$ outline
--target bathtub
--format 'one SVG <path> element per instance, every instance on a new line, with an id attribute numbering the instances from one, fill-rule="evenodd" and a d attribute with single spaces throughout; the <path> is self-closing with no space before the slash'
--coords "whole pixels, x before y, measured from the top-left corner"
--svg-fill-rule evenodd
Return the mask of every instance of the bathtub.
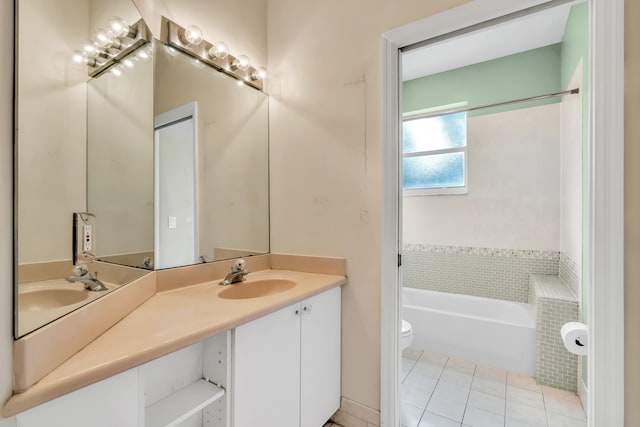
<path id="1" fill-rule="evenodd" d="M 479 297 L 410 288 L 404 287 L 402 317 L 412 324 L 413 332 L 413 347 L 502 369 L 531 376 L 535 374 L 535 322 L 533 306 L 529 304 Z"/>

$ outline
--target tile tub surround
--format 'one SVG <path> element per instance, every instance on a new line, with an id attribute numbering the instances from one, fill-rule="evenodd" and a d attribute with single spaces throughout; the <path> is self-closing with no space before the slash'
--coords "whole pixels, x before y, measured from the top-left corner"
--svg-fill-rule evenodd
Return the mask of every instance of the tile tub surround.
<path id="1" fill-rule="evenodd" d="M 566 349 L 560 335 L 560 328 L 567 322 L 579 320 L 578 298 L 564 281 L 557 276 L 545 275 L 532 275 L 530 302 L 535 305 L 536 321 L 536 379 L 539 384 L 573 392 L 577 392 L 578 380 L 578 356 L 571 353 Z"/>
<path id="2" fill-rule="evenodd" d="M 527 303 L 529 294 L 529 274 L 558 274 L 561 252 L 505 249 L 410 244 L 405 244 L 402 255 L 403 279 L 403 286 L 446 292 L 457 293 Z"/>
<path id="3" fill-rule="evenodd" d="M 37 383 L 21 393 L 15 394 L 5 403 L 2 413 L 6 418 L 55 398 L 142 364 L 148 361 L 172 352 L 321 292 L 346 283 L 346 260 L 334 258 L 329 264 L 342 267 L 343 275 L 328 275 L 289 270 L 272 270 L 254 271 L 251 275 L 255 280 L 279 277 L 296 281 L 299 285 L 289 290 L 274 295 L 246 300 L 224 300 L 216 296 L 224 288 L 217 285 L 223 275 L 212 281 L 208 275 L 205 282 L 196 282 L 203 276 L 201 269 L 210 273 L 211 265 L 192 266 L 178 274 L 174 271 L 162 278 L 163 271 L 151 273 L 148 277 L 163 281 L 163 286 L 172 290 L 156 293 L 139 307 L 64 362 L 52 370 Z M 46 335 L 48 342 L 55 348 L 68 337 L 68 331 L 58 329 Z M 314 257 L 296 257 L 288 264 L 293 267 L 300 265 L 302 271 L 311 267 Z M 36 352 L 31 351 L 24 354 L 41 361 L 46 358 L 47 351 Z M 93 303 L 84 308 L 106 307 L 110 306 Z M 124 287 L 104 297 L 118 294 L 128 288 Z M 170 277 L 180 283 L 172 287 Z M 28 364 L 22 369 L 30 369 Z"/>
<path id="4" fill-rule="evenodd" d="M 418 349 L 408 348 L 403 353 L 401 382 L 401 427 L 462 426 L 526 426 L 559 427 L 564 426 L 587 427 L 586 416 L 577 396 L 573 393 L 537 385 L 533 378 Z"/>
<path id="5" fill-rule="evenodd" d="M 576 296 L 580 296 L 582 283 L 581 277 L 582 275 L 581 266 L 565 254 L 561 253 L 559 265 L 559 277 L 569 288 Z"/>

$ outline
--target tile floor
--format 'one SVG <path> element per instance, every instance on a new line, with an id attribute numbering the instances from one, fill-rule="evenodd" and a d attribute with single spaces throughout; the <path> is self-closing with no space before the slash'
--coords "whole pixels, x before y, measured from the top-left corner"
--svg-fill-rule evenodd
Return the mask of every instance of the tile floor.
<path id="1" fill-rule="evenodd" d="M 586 417 L 579 399 L 575 394 L 543 386 L 536 385 L 534 378 L 412 348 L 408 348 L 403 351 L 401 401 L 402 427 L 409 427 L 538 427 L 587 427 Z"/>

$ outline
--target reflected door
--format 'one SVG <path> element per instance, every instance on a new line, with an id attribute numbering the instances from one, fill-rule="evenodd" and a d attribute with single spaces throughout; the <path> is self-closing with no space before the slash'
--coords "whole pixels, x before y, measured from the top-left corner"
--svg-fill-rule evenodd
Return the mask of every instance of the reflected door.
<path id="1" fill-rule="evenodd" d="M 197 141 L 195 129 L 196 104 L 192 103 L 156 117 L 155 127 L 155 250 L 156 268 L 166 268 L 197 263 L 198 239 L 197 196 Z"/>

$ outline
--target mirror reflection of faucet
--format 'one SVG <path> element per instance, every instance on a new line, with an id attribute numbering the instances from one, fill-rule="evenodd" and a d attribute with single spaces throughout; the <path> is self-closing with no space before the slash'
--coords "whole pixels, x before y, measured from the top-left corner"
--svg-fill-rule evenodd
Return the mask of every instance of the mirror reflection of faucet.
<path id="1" fill-rule="evenodd" d="M 104 291 L 108 289 L 104 283 L 100 281 L 97 277 L 97 271 L 96 273 L 96 277 L 93 277 L 85 265 L 76 265 L 73 270 L 76 275 L 74 277 L 73 275 L 65 278 L 68 282 L 83 282 L 85 289 L 92 291 Z"/>
<path id="2" fill-rule="evenodd" d="M 239 283 L 246 280 L 246 275 L 250 273 L 245 269 L 245 262 L 242 258 L 235 261 L 235 265 L 231 267 L 231 272 L 218 284 L 224 286 Z"/>

